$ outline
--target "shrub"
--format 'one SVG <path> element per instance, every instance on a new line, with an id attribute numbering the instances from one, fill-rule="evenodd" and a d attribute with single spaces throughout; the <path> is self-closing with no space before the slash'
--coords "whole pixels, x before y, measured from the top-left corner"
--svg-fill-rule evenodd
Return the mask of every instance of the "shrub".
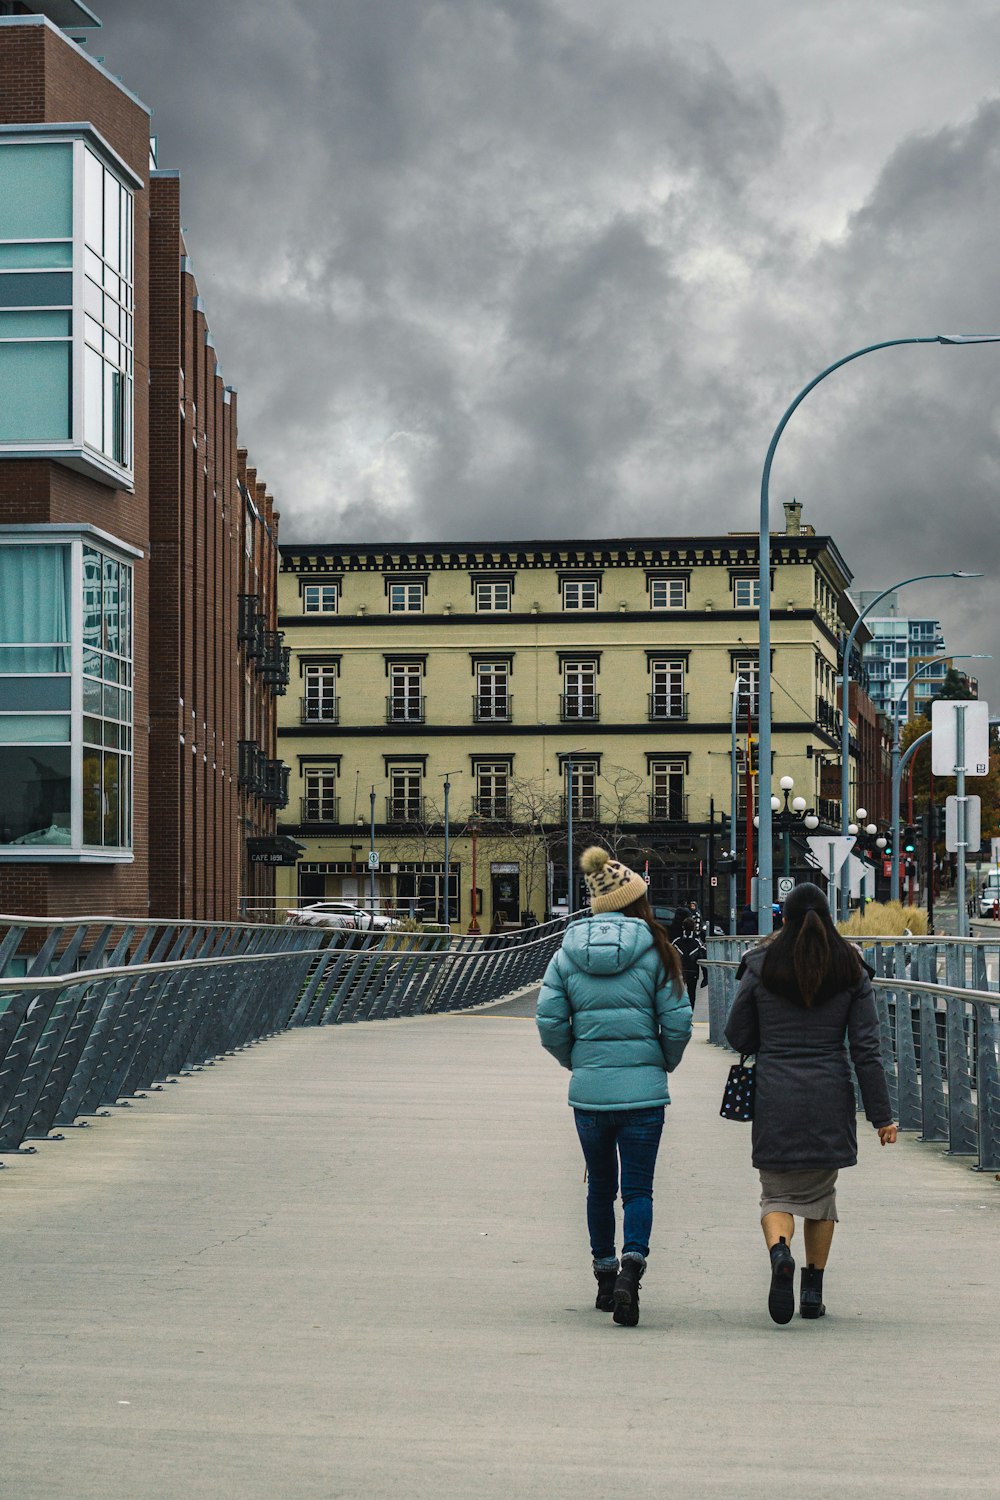
<path id="1" fill-rule="evenodd" d="M 903 936 L 908 930 L 912 935 L 922 936 L 927 934 L 927 917 L 924 909 L 916 906 L 905 906 L 898 901 L 884 903 L 868 902 L 863 912 L 855 911 L 847 921 L 838 924 L 838 930 L 846 937 L 888 937 Z"/>

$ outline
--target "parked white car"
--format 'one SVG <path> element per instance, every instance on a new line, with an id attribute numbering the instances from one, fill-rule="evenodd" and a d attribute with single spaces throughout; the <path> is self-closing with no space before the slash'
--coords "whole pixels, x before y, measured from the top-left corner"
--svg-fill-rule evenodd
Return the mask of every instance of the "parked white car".
<path id="1" fill-rule="evenodd" d="M 987 876 L 981 888 L 979 900 L 979 916 L 988 917 L 992 915 L 994 903 L 1000 901 L 1000 871 L 991 871 Z"/>
<path id="2" fill-rule="evenodd" d="M 348 902 L 331 901 L 316 903 L 307 907 L 289 909 L 286 914 L 286 925 L 299 925 L 351 931 L 386 930 L 401 930 L 402 923 L 394 918 L 356 906 Z"/>

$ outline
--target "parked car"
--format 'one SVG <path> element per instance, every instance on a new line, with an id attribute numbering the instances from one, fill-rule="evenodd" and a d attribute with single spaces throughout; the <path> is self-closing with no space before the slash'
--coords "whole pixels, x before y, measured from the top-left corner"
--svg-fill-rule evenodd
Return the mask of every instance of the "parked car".
<path id="1" fill-rule="evenodd" d="M 979 916 L 988 917 L 992 915 L 994 904 L 1000 900 L 1000 871 L 990 871 L 982 885 L 979 898 Z"/>
<path id="2" fill-rule="evenodd" d="M 286 915 L 286 925 L 301 925 L 353 931 L 386 930 L 399 930 L 402 925 L 397 919 L 341 901 L 322 901 L 306 907 L 289 909 Z"/>

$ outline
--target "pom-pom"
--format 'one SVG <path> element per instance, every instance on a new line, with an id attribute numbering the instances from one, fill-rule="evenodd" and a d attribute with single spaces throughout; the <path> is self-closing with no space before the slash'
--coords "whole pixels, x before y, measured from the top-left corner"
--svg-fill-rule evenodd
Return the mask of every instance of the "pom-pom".
<path id="1" fill-rule="evenodd" d="M 591 846 L 584 850 L 580 858 L 580 867 L 586 874 L 593 874 L 605 867 L 611 858 L 610 852 L 599 846 Z"/>

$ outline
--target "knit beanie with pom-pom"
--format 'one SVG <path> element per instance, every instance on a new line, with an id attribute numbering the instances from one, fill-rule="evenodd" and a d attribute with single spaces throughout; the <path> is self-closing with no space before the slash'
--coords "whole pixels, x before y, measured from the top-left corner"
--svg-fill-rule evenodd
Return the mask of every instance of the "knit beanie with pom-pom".
<path id="1" fill-rule="evenodd" d="M 593 846 L 586 849 L 581 856 L 580 862 L 591 898 L 591 911 L 596 913 L 620 910 L 642 897 L 648 897 L 648 889 L 643 876 L 635 872 L 623 863 L 613 858 L 607 850 L 598 846 Z"/>

